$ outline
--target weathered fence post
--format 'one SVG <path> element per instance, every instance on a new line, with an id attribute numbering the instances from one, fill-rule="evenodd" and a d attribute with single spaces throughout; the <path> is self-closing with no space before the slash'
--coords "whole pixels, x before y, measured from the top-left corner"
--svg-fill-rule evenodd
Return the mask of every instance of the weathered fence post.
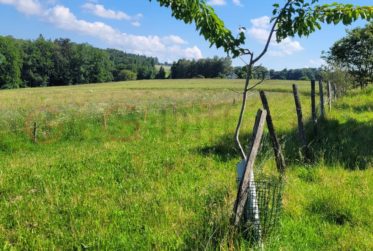
<path id="1" fill-rule="evenodd" d="M 103 117 L 103 121 L 104 129 L 107 130 L 107 115 L 105 111 L 104 110 Z"/>
<path id="2" fill-rule="evenodd" d="M 285 169 L 285 162 L 284 157 L 282 153 L 281 146 L 277 137 L 273 123 L 273 122 L 268 102 L 266 95 L 264 91 L 260 91 L 260 95 L 263 106 L 263 107 L 267 112 L 267 118 L 266 116 L 267 125 L 272 143 L 273 149 L 274 151 L 277 168 L 280 173 L 284 173 Z"/>
<path id="3" fill-rule="evenodd" d="M 337 97 L 337 87 L 335 83 L 332 84 L 334 98 L 336 101 Z"/>
<path id="4" fill-rule="evenodd" d="M 324 99 L 323 84 L 322 80 L 319 80 L 319 87 L 320 103 L 320 116 L 323 118 L 325 114 L 324 103 Z"/>
<path id="5" fill-rule="evenodd" d="M 234 207 L 234 217 L 233 222 L 235 226 L 239 226 L 244 210 L 250 192 L 253 192 L 251 200 L 256 200 L 255 191 L 251 191 L 250 187 L 255 187 L 254 178 L 253 180 L 254 172 L 254 165 L 258 150 L 260 146 L 267 114 L 266 110 L 259 109 L 257 113 L 256 120 L 254 125 L 253 134 L 253 140 L 250 146 L 248 157 L 245 163 L 245 168 L 243 177 L 240 183 L 238 192 Z M 253 209 L 253 220 L 254 228 L 257 240 L 261 239 L 260 221 L 259 214 L 259 209 L 256 201 L 254 201 L 252 211 Z"/>
<path id="6" fill-rule="evenodd" d="M 306 158 L 309 159 L 310 156 L 307 144 L 303 121 L 303 117 L 301 105 L 299 96 L 298 92 L 298 88 L 296 84 L 293 84 L 293 92 L 295 103 L 298 121 L 298 130 L 301 147 L 303 153 Z"/>
<path id="7" fill-rule="evenodd" d="M 145 105 L 143 117 L 143 122 L 146 123 L 147 121 L 148 111 L 148 107 L 146 106 Z"/>
<path id="8" fill-rule="evenodd" d="M 315 92 L 316 94 L 315 87 L 315 80 L 311 80 L 311 110 L 313 126 L 314 129 L 314 133 L 316 136 L 317 132 L 317 122 L 316 105 L 316 97 Z"/>
<path id="9" fill-rule="evenodd" d="M 34 122 L 33 125 L 33 142 L 36 143 L 37 143 L 37 122 Z"/>
<path id="10" fill-rule="evenodd" d="M 327 83 L 327 89 L 328 101 L 329 111 L 331 111 L 332 105 L 332 95 L 331 84 L 329 80 Z"/>

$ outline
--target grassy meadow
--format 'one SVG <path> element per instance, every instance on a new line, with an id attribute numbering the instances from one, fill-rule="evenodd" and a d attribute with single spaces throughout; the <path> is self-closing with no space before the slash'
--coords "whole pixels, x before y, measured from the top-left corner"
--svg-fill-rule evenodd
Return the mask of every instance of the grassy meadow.
<path id="1" fill-rule="evenodd" d="M 194 79 L 190 80 L 159 80 L 58 87 L 9 90 L 0 90 L 0 248 L 8 250 L 181 250 L 249 249 L 249 243 L 232 229 L 229 224 L 237 189 L 236 180 L 236 165 L 240 160 L 232 139 L 240 106 L 242 80 L 225 80 Z M 283 200 L 283 210 L 278 230 L 265 244 L 267 250 L 373 250 L 373 88 L 352 92 L 333 103 L 333 108 L 319 124 L 318 137 L 311 137 L 309 82 L 298 82 L 310 145 L 315 156 L 312 163 L 304 164 L 298 150 L 297 121 L 290 81 L 267 81 L 256 90 L 266 90 L 276 129 L 283 147 L 288 166 Z M 247 143 L 258 110 L 261 106 L 258 91 L 253 91 L 249 95 L 242 140 Z M 256 168 L 270 175 L 276 174 L 268 137 L 265 135 Z M 35 122 L 37 135 L 35 143 L 33 134 Z"/>

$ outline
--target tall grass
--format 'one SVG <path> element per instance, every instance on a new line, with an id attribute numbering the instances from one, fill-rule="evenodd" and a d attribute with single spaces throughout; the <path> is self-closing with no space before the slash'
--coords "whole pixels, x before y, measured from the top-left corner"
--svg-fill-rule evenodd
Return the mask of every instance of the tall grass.
<path id="1" fill-rule="evenodd" d="M 239 160 L 232 138 L 239 108 L 240 82 L 223 80 L 182 80 L 178 81 L 151 81 L 85 86 L 12 90 L 0 92 L 0 247 L 7 249 L 114 249 L 134 250 L 165 249 L 247 249 L 249 245 L 245 238 L 231 228 L 229 222 L 236 193 L 236 165 Z M 277 234 L 265 244 L 268 249 L 304 250 L 327 249 L 373 249 L 373 215 L 371 190 L 373 185 L 372 154 L 369 146 L 371 137 L 362 137 L 370 134 L 370 125 L 372 92 L 352 93 L 338 101 L 320 127 L 321 134 L 310 143 L 316 154 L 314 164 L 305 166 L 299 157 L 296 133 L 296 117 L 290 82 L 271 82 L 260 87 L 267 90 L 275 125 L 283 145 L 288 166 L 284 197 L 284 212 Z M 258 93 L 250 95 L 244 128 L 244 141 L 249 138 L 257 109 L 261 106 Z M 269 173 L 276 169 L 267 135 L 256 166 Z M 302 103 L 306 119 L 310 114 L 308 86 L 304 81 L 300 86 Z M 38 144 L 32 142 L 32 127 L 35 120 L 38 125 Z M 359 161 L 352 161 L 354 155 Z"/>

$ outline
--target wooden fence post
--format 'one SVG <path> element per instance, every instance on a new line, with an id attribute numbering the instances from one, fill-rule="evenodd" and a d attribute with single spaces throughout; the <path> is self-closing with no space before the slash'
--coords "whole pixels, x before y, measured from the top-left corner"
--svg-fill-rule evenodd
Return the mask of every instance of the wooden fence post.
<path id="1" fill-rule="evenodd" d="M 332 95 L 331 84 L 329 80 L 327 83 L 327 89 L 328 101 L 329 111 L 331 111 L 332 105 Z"/>
<path id="2" fill-rule="evenodd" d="M 337 87 L 335 83 L 332 84 L 333 91 L 333 95 L 335 100 L 337 99 Z"/>
<path id="3" fill-rule="evenodd" d="M 234 225 L 237 226 L 239 225 L 247 200 L 249 193 L 249 189 L 251 177 L 252 177 L 255 160 L 260 146 L 267 114 L 266 110 L 259 109 L 257 113 L 256 120 L 254 125 L 253 134 L 253 141 L 251 145 L 250 143 L 250 148 L 248 158 L 246 161 L 245 171 L 238 190 L 237 196 L 234 207 Z"/>
<path id="4" fill-rule="evenodd" d="M 325 114 L 324 103 L 324 99 L 323 84 L 322 80 L 319 80 L 319 87 L 320 103 L 320 114 L 322 118 L 323 118 Z"/>
<path id="5" fill-rule="evenodd" d="M 313 126 L 314 130 L 314 134 L 317 135 L 317 122 L 316 105 L 316 97 L 315 92 L 316 94 L 315 87 L 315 80 L 311 80 L 311 110 Z"/>
<path id="6" fill-rule="evenodd" d="M 33 125 L 33 142 L 36 143 L 37 143 L 37 122 L 34 122 Z"/>
<path id="7" fill-rule="evenodd" d="M 274 151 L 277 168 L 280 173 L 284 173 L 285 169 L 285 162 L 284 157 L 282 153 L 281 146 L 275 131 L 268 102 L 266 95 L 264 91 L 260 91 L 260 95 L 263 106 L 263 107 L 267 112 L 267 118 L 266 116 L 267 125 L 272 143 L 272 146 Z"/>
<path id="8" fill-rule="evenodd" d="M 301 105 L 299 96 L 298 92 L 298 88 L 296 84 L 293 84 L 293 92 L 295 103 L 298 121 L 298 130 L 301 147 L 303 153 L 306 158 L 309 159 L 310 156 L 307 144 L 304 127 L 303 121 L 303 117 Z"/>
<path id="9" fill-rule="evenodd" d="M 104 110 L 103 117 L 103 121 L 104 129 L 107 130 L 107 115 L 105 111 Z"/>
<path id="10" fill-rule="evenodd" d="M 148 112 L 148 108 L 149 107 L 145 106 L 143 116 L 143 122 L 146 123 L 147 121 Z"/>

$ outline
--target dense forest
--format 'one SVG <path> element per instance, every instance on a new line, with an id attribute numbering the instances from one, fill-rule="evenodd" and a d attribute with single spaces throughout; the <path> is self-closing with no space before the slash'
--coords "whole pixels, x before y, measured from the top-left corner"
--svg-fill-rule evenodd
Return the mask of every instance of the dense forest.
<path id="1" fill-rule="evenodd" d="M 212 58 L 203 59 L 195 60 L 191 60 L 181 59 L 171 65 L 171 77 L 175 79 L 192 78 L 224 78 L 229 75 L 232 71 L 232 62 L 230 58 L 223 58 L 216 57 Z"/>
<path id="2" fill-rule="evenodd" d="M 114 49 L 102 49 L 96 48 L 88 44 L 80 44 L 74 43 L 67 39 L 46 40 L 41 35 L 35 40 L 25 40 L 15 39 L 11 37 L 0 37 L 0 88 L 34 87 L 41 86 L 48 86 L 69 85 L 138 79 L 149 79 L 154 77 L 157 73 L 154 66 L 159 63 L 157 58 L 130 54 Z"/>
<path id="3" fill-rule="evenodd" d="M 176 79 L 187 78 L 246 78 L 246 69 L 242 67 L 232 67 L 232 62 L 230 58 L 221 58 L 217 57 L 194 60 L 181 59 L 173 63 L 169 74 L 165 71 L 164 67 L 156 68 L 159 63 L 157 58 L 132 54 L 114 49 L 100 49 L 87 44 L 79 44 L 63 38 L 52 40 L 47 40 L 41 35 L 35 40 L 21 40 L 9 36 L 5 37 L 0 36 L 0 88 L 10 88 L 69 85 L 118 81 L 150 79 L 163 79 L 167 77 Z M 255 66 L 251 78 L 262 79 L 310 80 L 319 78 L 321 70 L 313 68 L 293 69 L 277 71 L 268 69 L 262 66 Z"/>

